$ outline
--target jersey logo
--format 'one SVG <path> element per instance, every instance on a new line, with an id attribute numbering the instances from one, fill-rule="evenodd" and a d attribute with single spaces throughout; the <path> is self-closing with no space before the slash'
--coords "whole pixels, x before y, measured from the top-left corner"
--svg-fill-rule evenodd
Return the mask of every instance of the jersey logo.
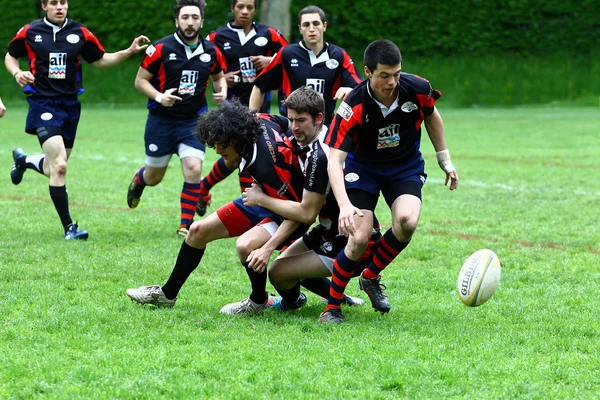
<path id="1" fill-rule="evenodd" d="M 353 172 L 345 175 L 345 181 L 352 183 L 358 181 L 359 179 L 359 175 Z"/>
<path id="2" fill-rule="evenodd" d="M 37 42 L 42 42 L 42 36 L 40 35 L 35 35 L 34 41 Z"/>
<path id="3" fill-rule="evenodd" d="M 312 89 L 318 93 L 323 97 L 324 96 L 325 86 L 325 80 L 323 79 L 307 78 L 306 81 L 306 86 L 311 89 Z"/>
<path id="4" fill-rule="evenodd" d="M 211 57 L 210 54 L 206 53 L 202 53 L 199 58 L 201 62 L 207 63 L 211 61 Z"/>
<path id="5" fill-rule="evenodd" d="M 333 250 L 333 246 L 331 242 L 324 242 L 321 247 L 321 250 L 326 253 L 328 253 L 332 251 Z"/>
<path id="6" fill-rule="evenodd" d="M 223 45 L 223 49 L 226 50 L 230 50 L 231 48 L 231 46 L 229 42 L 225 42 Z"/>
<path id="7" fill-rule="evenodd" d="M 401 109 L 404 112 L 409 113 L 418 109 L 418 108 L 414 103 L 410 102 L 404 102 L 406 103 L 402 104 Z"/>
<path id="8" fill-rule="evenodd" d="M 198 71 L 192 70 L 183 70 L 182 73 L 180 82 L 178 90 L 178 93 L 182 95 L 187 95 L 185 94 L 194 95 L 195 93 L 196 85 L 198 81 L 199 74 Z"/>
<path id="9" fill-rule="evenodd" d="M 49 72 L 48 77 L 51 79 L 66 79 L 66 67 L 67 53 L 49 53 Z"/>
<path id="10" fill-rule="evenodd" d="M 249 57 L 243 57 L 239 59 L 239 63 L 240 67 L 239 68 L 242 79 L 242 82 L 247 83 L 253 83 L 256 78 L 256 70 L 252 62 Z"/>
<path id="11" fill-rule="evenodd" d="M 80 37 L 78 35 L 74 34 L 71 34 L 67 36 L 66 39 L 69 43 L 74 44 L 78 43 L 80 41 Z"/>
<path id="12" fill-rule="evenodd" d="M 152 44 L 148 46 L 146 50 L 146 56 L 147 54 L 150 58 L 153 55 L 156 50 L 156 49 Z"/>
<path id="13" fill-rule="evenodd" d="M 258 37 L 254 42 L 257 46 L 261 47 L 265 46 L 268 42 L 267 38 L 263 37 Z"/>
<path id="14" fill-rule="evenodd" d="M 174 53 L 170 53 L 169 56 L 169 60 L 176 60 L 176 54 Z"/>
<path id="15" fill-rule="evenodd" d="M 378 144 L 377 149 L 381 149 L 395 147 L 399 145 L 400 139 L 400 124 L 393 124 L 385 128 L 379 130 L 378 140 Z"/>
<path id="16" fill-rule="evenodd" d="M 53 114 L 52 114 L 48 112 L 44 112 L 40 117 L 42 120 L 47 121 L 51 120 L 53 118 Z"/>
<path id="17" fill-rule="evenodd" d="M 333 59 L 328 59 L 330 60 L 327 60 L 325 64 L 326 64 L 327 68 L 332 69 L 332 70 L 337 68 L 339 66 L 339 62 L 337 60 Z"/>
<path id="18" fill-rule="evenodd" d="M 292 60 L 291 58 L 290 65 L 292 67 L 296 67 L 300 66 L 298 64 L 298 60 L 294 58 Z"/>
<path id="19" fill-rule="evenodd" d="M 337 114 L 341 116 L 344 120 L 349 121 L 353 115 L 353 111 L 351 107 L 346 103 L 342 102 L 339 107 L 337 111 Z"/>

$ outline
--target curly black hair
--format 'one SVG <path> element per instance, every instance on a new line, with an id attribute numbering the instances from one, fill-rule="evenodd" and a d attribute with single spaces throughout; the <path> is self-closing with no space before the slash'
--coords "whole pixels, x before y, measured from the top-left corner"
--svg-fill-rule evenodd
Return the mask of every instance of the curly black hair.
<path id="1" fill-rule="evenodd" d="M 216 109 L 210 111 L 199 116 L 195 134 L 206 146 L 214 148 L 217 143 L 226 147 L 232 146 L 239 155 L 243 157 L 249 155 L 261 132 L 261 125 L 256 116 L 256 112 L 250 110 L 238 101 L 234 99 L 223 103 Z"/>

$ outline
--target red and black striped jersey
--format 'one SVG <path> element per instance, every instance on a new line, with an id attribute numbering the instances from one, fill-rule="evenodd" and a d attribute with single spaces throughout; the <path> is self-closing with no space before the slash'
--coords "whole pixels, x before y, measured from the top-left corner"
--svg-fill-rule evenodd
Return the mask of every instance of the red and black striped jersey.
<path id="1" fill-rule="evenodd" d="M 240 82 L 228 90 L 231 97 L 237 97 L 242 104 L 249 104 L 249 98 L 253 87 L 253 83 L 257 75 L 257 71 L 250 59 L 250 56 L 272 56 L 283 47 L 287 46 L 288 43 L 279 31 L 266 25 L 258 23 L 253 23 L 253 29 L 246 35 L 243 29 L 233 26 L 231 21 L 226 26 L 222 27 L 208 35 L 207 39 L 216 45 L 220 49 L 224 56 L 226 61 L 226 71 L 239 71 Z"/>
<path id="2" fill-rule="evenodd" d="M 172 107 L 164 107 L 157 103 L 153 99 L 148 101 L 148 108 L 151 114 L 163 115 L 174 118 L 194 118 L 207 104 L 205 94 L 210 76 L 222 72 L 225 67 L 224 57 L 217 47 L 209 41 L 199 38 L 198 46 L 193 49 L 182 41 L 176 33 L 158 40 L 146 49 L 146 54 L 142 61 L 141 66 L 153 75 L 150 82 L 156 89 L 162 93 L 169 89 L 177 89 L 173 94 L 182 97 L 182 101 L 176 101 Z"/>
<path id="3" fill-rule="evenodd" d="M 363 161 L 375 163 L 406 160 L 420 154 L 421 125 L 425 117 L 433 114 L 435 101 L 441 97 L 441 92 L 433 89 L 428 80 L 412 74 L 401 73 L 399 80 L 399 91 L 397 100 L 385 117 L 377 101 L 372 96 L 369 80 L 366 80 L 350 92 L 338 108 L 333 123 L 329 128 L 325 143 L 332 147 L 346 152 L 357 161 Z"/>
<path id="4" fill-rule="evenodd" d="M 88 63 L 95 62 L 104 56 L 105 50 L 96 37 L 83 25 L 73 20 L 67 19 L 61 28 L 43 18 L 23 27 L 19 30 L 8 46 L 8 53 L 15 58 L 28 57 L 28 66 L 35 79 L 34 83 L 23 88 L 25 94 L 34 94 L 47 97 L 53 97 L 67 95 L 78 95 L 84 92 L 82 78 L 81 57 Z"/>
<path id="5" fill-rule="evenodd" d="M 337 46 L 326 43 L 320 54 L 316 55 L 301 42 L 284 47 L 278 52 L 270 63 L 258 76 L 254 84 L 264 92 L 272 90 L 282 89 L 286 97 L 294 90 L 302 86 L 310 87 L 319 93 L 324 97 L 326 110 L 325 115 L 325 124 L 328 125 L 332 119 L 336 103 L 332 98 L 340 87 L 355 87 L 362 81 L 362 77 L 356 68 L 352 60 L 345 50 Z"/>
<path id="6" fill-rule="evenodd" d="M 289 121 L 284 117 L 267 114 L 257 114 L 261 125 L 261 132 L 251 154 L 243 157 L 239 167 L 240 172 L 248 172 L 269 196 L 286 200 L 301 201 L 304 181 L 304 176 L 301 168 L 299 155 L 295 146 L 285 134 L 289 127 Z"/>

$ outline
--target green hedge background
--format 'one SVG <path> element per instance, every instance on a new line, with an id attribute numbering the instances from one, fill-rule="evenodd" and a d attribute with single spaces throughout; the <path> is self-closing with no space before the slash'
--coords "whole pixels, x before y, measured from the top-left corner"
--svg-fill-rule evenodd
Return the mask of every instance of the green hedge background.
<path id="1" fill-rule="evenodd" d="M 394 0 L 315 0 L 311 3 L 321 7 L 327 12 L 328 26 L 325 39 L 347 49 L 357 64 L 361 64 L 364 47 L 373 40 L 384 38 L 392 40 L 399 45 L 404 57 L 403 69 L 428 78 L 434 86 L 442 91 L 448 104 L 465 105 L 493 105 L 532 104 L 562 101 L 599 105 L 600 88 L 600 0 L 511 0 L 497 1 L 475 0 L 420 1 Z M 109 2 L 94 2 L 70 0 L 69 17 L 85 24 L 101 41 L 109 52 L 128 47 L 135 36 L 142 33 L 155 40 L 174 32 L 173 0 L 117 0 Z M 87 90 L 83 101 L 110 103 L 139 103 L 144 100 L 133 88 L 133 81 L 141 57 L 136 57 L 118 67 L 100 71 L 85 67 L 84 82 Z M 22 25 L 43 15 L 38 0 L 0 0 L 0 42 L 6 45 Z M 206 10 L 204 34 L 222 25 L 231 18 L 228 0 L 209 0 Z M 18 88 L 7 73 L 3 71 L 0 75 L 0 94 L 4 98 L 21 99 Z M 295 28 L 298 11 L 310 2 L 292 0 L 290 17 Z M 294 42 L 300 39 L 297 29 L 293 28 L 288 41 Z"/>

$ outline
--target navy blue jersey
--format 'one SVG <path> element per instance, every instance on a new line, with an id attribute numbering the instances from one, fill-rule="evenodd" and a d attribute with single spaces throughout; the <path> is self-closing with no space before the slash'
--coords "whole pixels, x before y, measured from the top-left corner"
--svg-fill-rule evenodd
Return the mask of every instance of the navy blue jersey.
<path id="1" fill-rule="evenodd" d="M 172 107 L 164 107 L 152 99 L 148 101 L 148 108 L 151 114 L 167 116 L 173 118 L 194 118 L 201 110 L 207 106 L 205 94 L 210 75 L 221 73 L 225 67 L 225 61 L 220 51 L 209 41 L 199 38 L 198 47 L 193 50 L 178 37 L 177 33 L 163 38 L 147 48 L 145 57 L 142 61 L 141 66 L 153 75 L 150 83 L 163 94 L 167 89 L 177 89 L 173 94 L 181 97 L 183 101 L 176 101 Z"/>
<path id="2" fill-rule="evenodd" d="M 266 114 L 257 114 L 261 125 L 261 133 L 251 153 L 242 158 L 239 168 L 240 172 L 247 172 L 262 188 L 269 196 L 286 200 L 301 201 L 304 179 L 300 163 L 300 158 L 297 153 L 294 145 L 285 134 L 289 127 L 289 121 L 283 117 Z"/>
<path id="3" fill-rule="evenodd" d="M 52 24 L 45 18 L 41 20 L 37 20 L 21 28 L 8 46 L 8 53 L 15 58 L 28 57 L 29 70 L 35 76 L 35 82 L 24 87 L 23 91 L 27 94 L 34 94 L 46 97 L 54 97 L 68 95 L 77 95 L 83 93 L 83 87 L 81 63 L 80 56 L 88 63 L 94 62 L 103 57 L 105 51 L 97 38 L 83 25 L 73 20 L 67 19 L 61 28 Z"/>
<path id="4" fill-rule="evenodd" d="M 226 63 L 226 72 L 239 70 L 240 82 L 229 89 L 228 98 L 235 97 L 243 104 L 248 104 L 254 81 L 257 75 L 257 71 L 250 59 L 250 56 L 272 56 L 283 47 L 287 46 L 287 42 L 279 31 L 275 29 L 259 23 L 253 23 L 253 27 L 246 36 L 243 29 L 235 27 L 231 22 L 225 26 L 220 28 L 216 31 L 209 34 L 207 38 L 219 48 L 225 57 Z"/>
<path id="5" fill-rule="evenodd" d="M 258 76 L 254 84 L 264 92 L 281 88 L 286 97 L 293 91 L 302 86 L 310 87 L 322 95 L 325 101 L 325 124 L 328 125 L 332 119 L 336 103 L 332 98 L 340 87 L 355 87 L 362 81 L 361 77 L 352 60 L 345 50 L 337 46 L 326 43 L 321 53 L 316 55 L 301 42 L 284 47 L 278 52 L 270 63 Z"/>
<path id="6" fill-rule="evenodd" d="M 333 122 L 329 129 L 325 142 L 329 146 L 346 152 L 358 162 L 364 161 L 373 163 L 392 162 L 402 162 L 420 156 L 421 125 L 425 116 L 431 115 L 434 110 L 434 103 L 442 95 L 439 91 L 432 89 L 429 81 L 413 74 L 401 73 L 399 80 L 399 90 L 396 108 L 384 116 L 378 102 L 372 97 L 369 79 L 363 82 L 349 93 L 338 109 Z"/>

